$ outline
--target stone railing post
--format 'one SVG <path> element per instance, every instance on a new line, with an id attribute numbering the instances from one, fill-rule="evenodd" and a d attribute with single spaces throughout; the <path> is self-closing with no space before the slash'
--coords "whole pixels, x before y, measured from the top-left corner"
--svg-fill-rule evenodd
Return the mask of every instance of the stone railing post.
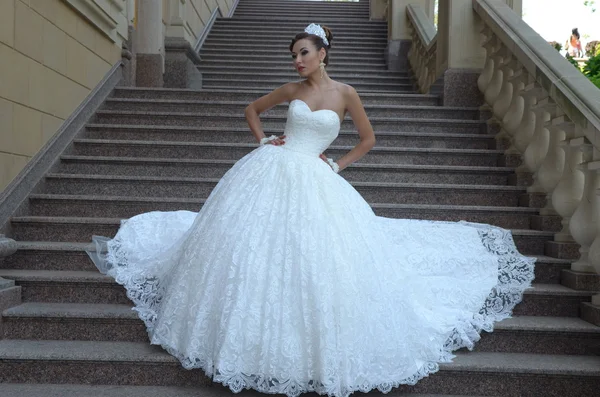
<path id="1" fill-rule="evenodd" d="M 17 243 L 12 239 L 6 237 L 2 234 L 0 234 L 0 259 L 7 256 L 14 254 L 17 250 Z M 0 276 L 0 290 L 6 289 L 14 286 L 14 281 L 5 279 Z"/>
<path id="2" fill-rule="evenodd" d="M 598 211 L 600 210 L 599 201 L 597 197 L 597 191 L 600 187 L 600 175 L 595 171 L 590 169 L 589 164 L 592 160 L 593 148 L 586 138 L 581 137 L 571 140 L 571 144 L 578 148 L 582 153 L 582 163 L 578 166 L 583 174 L 584 186 L 581 200 L 570 220 L 570 232 L 576 242 L 580 244 L 580 258 L 571 265 L 571 270 L 582 272 L 592 272 L 593 268 L 589 262 L 588 253 L 591 245 L 596 237 L 598 225 Z"/>

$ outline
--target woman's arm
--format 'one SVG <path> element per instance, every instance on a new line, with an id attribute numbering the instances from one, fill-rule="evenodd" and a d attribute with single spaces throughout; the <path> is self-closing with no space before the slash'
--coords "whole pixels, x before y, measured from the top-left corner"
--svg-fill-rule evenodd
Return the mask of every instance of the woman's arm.
<path id="1" fill-rule="evenodd" d="M 360 142 L 350 151 L 335 162 L 339 165 L 340 171 L 361 158 L 374 147 L 376 141 L 374 132 L 359 96 L 355 89 L 348 85 L 345 93 L 346 101 L 346 107 L 358 131 Z"/>
<path id="2" fill-rule="evenodd" d="M 288 83 L 263 96 L 249 104 L 245 109 L 245 115 L 251 131 L 257 142 L 266 136 L 265 135 L 260 120 L 259 115 L 265 111 L 280 103 L 288 101 L 291 99 L 295 91 L 295 83 Z M 284 134 L 280 138 L 272 141 L 269 143 L 276 145 L 283 144 Z"/>

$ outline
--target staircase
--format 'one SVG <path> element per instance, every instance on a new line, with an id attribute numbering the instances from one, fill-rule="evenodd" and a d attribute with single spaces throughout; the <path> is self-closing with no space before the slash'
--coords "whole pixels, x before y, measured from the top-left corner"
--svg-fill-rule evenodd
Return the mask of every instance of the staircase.
<path id="1" fill-rule="evenodd" d="M 188 371 L 159 347 L 149 345 L 145 330 L 121 287 L 96 271 L 84 251 L 93 235 L 114 236 L 121 219 L 151 210 L 198 210 L 220 178 L 240 157 L 257 147 L 242 112 L 247 103 L 289 81 L 298 80 L 288 49 L 291 38 L 312 21 L 329 26 L 334 34 L 328 71 L 332 78 L 352 85 L 358 90 L 377 136 L 377 146 L 359 161 L 340 173 L 369 201 L 378 215 L 389 217 L 482 222 L 511 229 L 520 252 L 538 258 L 535 284 L 516 308 L 514 318 L 499 323 L 494 333 L 484 335 L 474 352 L 460 352 L 454 363 L 442 365 L 440 371 L 414 386 L 395 389 L 396 395 L 527 396 L 593 396 L 600 390 L 600 328 L 579 319 L 580 304 L 589 301 L 593 292 L 571 289 L 561 284 L 562 269 L 569 269 L 569 261 L 545 256 L 545 245 L 560 225 L 540 222 L 537 208 L 529 207 L 524 183 L 496 143 L 486 121 L 489 116 L 477 108 L 441 108 L 439 96 L 416 94 L 410 71 L 388 72 L 384 58 L 387 36 L 386 23 L 368 21 L 369 2 L 337 3 L 261 0 L 241 0 L 232 19 L 217 19 L 201 51 L 203 84 L 201 91 L 118 87 L 30 196 L 28 215 L 12 217 L 13 238 L 19 241 L 18 253 L 0 260 L 0 277 L 12 279 L 22 288 L 22 304 L 2 312 L 2 338 L 0 342 L 0 396 L 169 396 L 230 395 L 228 389 L 210 382 L 201 371 Z M 359 141 L 351 120 L 347 118 L 327 155 L 338 159 Z M 266 135 L 282 133 L 288 105 L 279 105 L 261 116 Z"/>

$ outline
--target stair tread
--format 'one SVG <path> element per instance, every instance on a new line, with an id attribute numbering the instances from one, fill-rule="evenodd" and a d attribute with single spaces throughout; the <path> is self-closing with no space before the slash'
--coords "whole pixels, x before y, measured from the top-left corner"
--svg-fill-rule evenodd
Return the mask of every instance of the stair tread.
<path id="1" fill-rule="evenodd" d="M 0 269 L 0 277 L 4 277 L 12 279 L 31 281 L 42 281 L 49 280 L 54 281 L 77 282 L 87 282 L 88 280 L 94 282 L 115 282 L 112 278 L 95 271 L 63 270 L 39 270 L 17 269 Z M 596 291 L 584 291 L 574 290 L 559 284 L 543 284 L 533 283 L 531 288 L 526 290 L 525 294 L 541 295 L 546 294 L 572 296 L 590 296 L 598 292 Z M 46 242 L 17 242 L 19 249 L 27 248 L 52 249 L 59 251 L 62 249 L 84 251 L 87 249 L 94 251 L 95 247 L 90 243 L 68 243 Z"/>
<path id="2" fill-rule="evenodd" d="M 168 99 L 158 98 L 154 99 L 140 98 L 123 98 L 117 97 L 115 98 L 108 98 L 105 102 L 130 103 L 160 103 L 183 104 L 193 104 L 228 105 L 248 105 L 247 101 L 206 100 L 178 99 Z M 367 109 L 371 108 L 376 109 L 408 109 L 429 110 L 433 111 L 437 110 L 444 111 L 479 111 L 478 107 L 444 106 L 417 105 L 373 104 L 365 104 L 363 108 Z M 287 104 L 279 104 L 280 107 L 287 107 Z M 483 120 L 474 120 L 481 123 Z"/>
<path id="3" fill-rule="evenodd" d="M 202 387 L 150 386 L 128 386 L 106 385 L 46 384 L 16 384 L 2 383 L 0 387 L 0 395 L 4 397 L 119 397 L 132 397 L 231 397 L 231 391 L 220 386 Z M 476 396 L 467 396 L 432 394 L 402 394 L 402 397 L 478 397 Z M 239 397 L 264 397 L 264 394 L 251 390 L 243 390 L 235 395 Z"/>
<path id="4" fill-rule="evenodd" d="M 179 92 L 184 93 L 196 93 L 200 94 L 205 93 L 230 93 L 231 90 L 218 89 L 211 87 L 199 89 L 185 88 L 146 87 L 116 87 L 114 92 L 125 92 L 129 91 L 134 92 L 148 92 L 159 93 L 164 92 L 175 93 Z M 375 93 L 369 92 L 361 93 L 361 97 L 363 98 L 371 96 L 375 97 L 379 97 L 383 96 L 401 98 L 432 98 L 439 99 L 440 95 L 413 93 L 399 93 L 389 92 L 379 92 Z M 234 91 L 236 92 L 245 93 L 268 94 L 271 90 L 264 90 L 253 88 L 241 88 Z"/>
<path id="5" fill-rule="evenodd" d="M 384 163 L 380 164 L 374 163 L 353 163 L 348 167 L 359 168 L 381 168 L 403 170 L 424 170 L 447 171 L 466 171 L 487 173 L 492 172 L 511 173 L 515 171 L 515 167 L 498 167 L 476 166 L 435 165 L 403 164 Z M 237 160 L 209 159 L 196 158 L 192 159 L 172 158 L 157 158 L 106 156 L 67 155 L 62 155 L 60 159 L 70 161 L 105 161 L 142 163 L 146 162 L 157 163 L 171 163 L 194 164 L 234 164 Z"/>
<path id="6" fill-rule="evenodd" d="M 417 209 L 426 210 L 449 211 L 477 211 L 506 212 L 521 213 L 525 214 L 530 213 L 536 213 L 538 209 L 526 207 L 505 207 L 483 206 L 464 206 L 442 205 L 401 204 L 372 204 L 374 208 Z M 16 223 L 51 223 L 74 224 L 118 224 L 122 218 L 108 217 L 104 218 L 88 217 L 49 216 L 17 216 L 11 218 L 11 222 Z"/>
<path id="7" fill-rule="evenodd" d="M 349 183 L 354 186 L 367 187 L 381 187 L 405 189 L 410 188 L 433 189 L 440 189 L 445 190 L 452 189 L 475 190 L 487 190 L 517 192 L 525 192 L 527 187 L 508 185 L 489 185 L 467 184 L 442 184 L 422 183 L 388 182 L 354 181 Z M 201 178 L 182 177 L 142 176 L 82 174 L 47 173 L 44 178 L 53 179 L 79 179 L 121 181 L 142 181 L 165 182 L 180 182 L 203 183 L 217 183 L 221 178 Z M 470 209 L 470 206 L 465 207 Z"/>
<path id="8" fill-rule="evenodd" d="M 204 397 L 230 396 L 231 393 L 219 388 L 202 388 L 167 386 L 128 386 L 106 385 L 62 384 L 14 384 L 2 383 L 0 386 L 0 395 L 4 397 L 115 397 L 197 397 L 200 395 Z M 252 396 L 260 397 L 258 392 L 242 391 L 239 397 Z M 443 396 L 431 396 L 434 397 L 445 397 Z M 420 395 L 419 397 L 428 397 Z"/>
<path id="9" fill-rule="evenodd" d="M 26 249 L 29 250 L 52 250 L 61 251 L 65 250 L 84 251 L 90 249 L 94 249 L 92 242 L 64 242 L 42 241 L 16 241 L 20 250 Z M 120 222 L 121 218 L 102 218 L 80 217 L 17 217 L 20 218 L 35 218 L 41 221 L 41 219 L 59 219 L 65 222 L 75 223 L 79 222 L 94 223 L 100 224 L 117 221 Z M 536 259 L 538 263 L 557 264 L 570 264 L 573 260 L 555 258 L 542 255 L 529 254 L 524 256 Z M 524 230 L 512 229 L 511 232 L 514 236 L 519 234 Z M 542 235 L 546 235 L 548 232 L 541 232 Z M 27 219 L 21 219 L 23 222 Z"/>
<path id="10" fill-rule="evenodd" d="M 98 110 L 95 114 L 104 115 L 118 115 L 141 116 L 146 116 L 150 115 L 159 116 L 195 117 L 200 117 L 207 116 L 214 117 L 243 118 L 245 121 L 245 117 L 241 112 L 240 114 L 232 113 L 185 112 L 169 111 L 163 111 L 159 112 L 155 111 L 114 110 Z M 487 124 L 485 120 L 452 119 L 436 118 L 418 118 L 402 117 L 380 116 L 373 116 L 369 120 L 378 121 L 414 121 L 426 123 L 446 123 L 472 125 L 482 125 Z M 266 114 L 261 116 L 261 119 L 286 119 L 285 115 Z M 350 120 L 348 117 L 344 120 Z"/>
<path id="11" fill-rule="evenodd" d="M 132 310 L 132 305 L 118 304 L 80 303 L 59 303 L 37 302 L 27 302 L 20 305 L 5 310 L 2 314 L 3 317 L 50 317 L 73 318 L 100 318 L 113 319 L 117 318 L 130 319 L 138 319 L 138 314 Z"/>
<path id="12" fill-rule="evenodd" d="M 258 143 L 224 142 L 203 142 L 199 141 L 193 142 L 171 141 L 143 140 L 102 139 L 76 138 L 74 143 L 91 144 L 110 144 L 127 145 L 150 146 L 162 145 L 190 147 L 190 146 L 207 147 L 242 148 L 248 148 L 257 147 Z M 369 152 L 413 152 L 471 154 L 502 154 L 504 150 L 488 149 L 471 149 L 449 148 L 430 148 L 391 146 L 375 146 Z M 330 145 L 327 150 L 351 150 L 354 146 L 344 145 Z"/>
<path id="13" fill-rule="evenodd" d="M 179 365 L 177 359 L 169 354 L 160 347 L 141 342 L 74 341 L 30 340 L 6 340 L 0 340 L 0 360 L 80 361 L 119 362 L 137 362 Z M 577 376 L 600 376 L 600 357 L 593 356 L 555 355 L 517 353 L 459 352 L 454 362 L 440 364 L 440 370 L 447 371 L 523 373 L 546 375 L 555 374 Z"/>
<path id="14" fill-rule="evenodd" d="M 85 128 L 94 129 L 117 129 L 138 130 L 143 132 L 150 131 L 162 130 L 166 132 L 180 131 L 191 132 L 216 131 L 224 133 L 243 133 L 248 134 L 248 129 L 241 127 L 226 127 L 214 126 L 216 127 L 204 126 L 200 127 L 188 126 L 154 125 L 111 124 L 89 123 Z M 398 131 L 390 131 L 378 130 L 376 136 L 418 137 L 432 137 L 440 139 L 450 138 L 477 139 L 492 139 L 496 136 L 492 134 L 474 133 L 448 133 L 424 132 Z M 356 136 L 356 130 L 340 130 L 339 135 L 351 135 Z M 281 129 L 265 128 L 264 133 L 272 132 L 275 133 L 281 132 Z"/>
<path id="15" fill-rule="evenodd" d="M 127 319 L 138 319 L 138 314 L 132 309 L 132 305 L 122 304 L 76 303 L 27 302 L 20 305 L 7 309 L 1 314 L 5 317 L 24 317 L 31 318 L 36 317 L 45 318 L 50 317 L 73 318 L 116 319 L 120 318 Z M 561 332 L 571 332 L 600 334 L 600 327 L 594 325 L 576 317 L 527 316 L 515 316 L 499 322 L 494 326 L 495 330 L 516 331 Z"/>

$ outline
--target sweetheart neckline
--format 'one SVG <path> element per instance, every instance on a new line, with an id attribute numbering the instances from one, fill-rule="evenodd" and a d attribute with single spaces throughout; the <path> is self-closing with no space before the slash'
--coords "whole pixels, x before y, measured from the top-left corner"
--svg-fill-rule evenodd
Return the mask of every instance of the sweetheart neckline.
<path id="1" fill-rule="evenodd" d="M 290 104 L 295 101 L 298 101 L 304 104 L 308 110 L 312 113 L 314 113 L 322 111 L 329 111 L 335 114 L 340 125 L 342 122 L 342 120 L 340 120 L 339 114 L 335 111 L 331 109 L 321 109 L 315 110 L 313 111 L 308 104 L 304 101 L 298 98 L 291 100 Z"/>

